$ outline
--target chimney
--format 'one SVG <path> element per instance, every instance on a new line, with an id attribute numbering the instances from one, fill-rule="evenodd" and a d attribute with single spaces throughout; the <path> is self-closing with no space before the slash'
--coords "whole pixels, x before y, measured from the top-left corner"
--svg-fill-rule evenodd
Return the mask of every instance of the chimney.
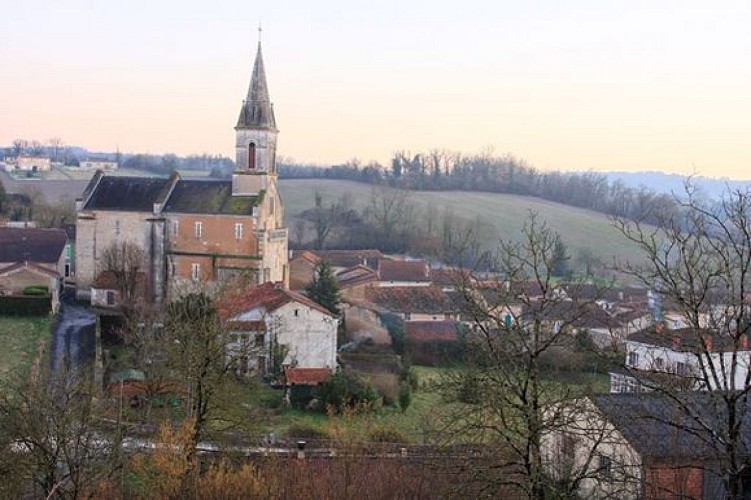
<path id="1" fill-rule="evenodd" d="M 682 342 L 682 340 L 681 335 L 674 333 L 672 337 L 672 346 L 674 350 L 679 350 L 681 346 Z"/>
<path id="2" fill-rule="evenodd" d="M 655 331 L 657 334 L 661 334 L 663 332 L 664 326 L 662 322 L 659 322 L 655 324 Z"/>
<path id="3" fill-rule="evenodd" d="M 740 338 L 739 350 L 743 350 L 744 351 L 748 350 L 748 336 L 744 333 Z"/>
<path id="4" fill-rule="evenodd" d="M 703 346 L 707 352 L 711 352 L 713 348 L 713 339 L 711 335 L 712 334 L 703 334 L 702 337 Z"/>

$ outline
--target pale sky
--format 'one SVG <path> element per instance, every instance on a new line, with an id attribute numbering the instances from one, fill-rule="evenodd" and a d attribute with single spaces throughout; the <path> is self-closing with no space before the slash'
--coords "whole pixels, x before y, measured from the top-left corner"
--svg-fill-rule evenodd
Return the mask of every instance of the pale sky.
<path id="1" fill-rule="evenodd" d="M 335 163 L 355 158 L 386 163 L 395 150 L 424 151 L 435 148 L 472 153 L 490 149 L 498 154 L 510 153 L 541 169 L 586 170 L 651 170 L 751 179 L 751 1 L 572 0 L 564 1 L 397 1 L 360 2 L 351 0 L 285 1 L 218 0 L 214 1 L 1 0 L 3 16 L 0 25 L 0 144 L 9 145 L 14 138 L 46 140 L 53 137 L 94 150 L 187 154 L 208 152 L 234 156 L 234 125 L 247 88 L 261 22 L 264 60 L 280 133 L 278 153 L 301 161 Z"/>

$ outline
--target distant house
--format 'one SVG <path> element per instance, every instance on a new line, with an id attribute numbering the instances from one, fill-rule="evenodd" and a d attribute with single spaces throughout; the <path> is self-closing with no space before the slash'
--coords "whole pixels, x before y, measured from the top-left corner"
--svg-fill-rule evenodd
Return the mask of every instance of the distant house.
<path id="1" fill-rule="evenodd" d="M 428 264 L 423 260 L 398 260 L 380 259 L 378 262 L 379 285 L 383 287 L 430 286 L 431 282 L 430 270 Z"/>
<path id="2" fill-rule="evenodd" d="M 295 252 L 294 256 L 289 260 L 290 276 L 290 289 L 295 290 L 303 290 L 309 285 L 313 278 L 315 269 L 321 260 L 318 256 L 311 252 L 306 251 Z"/>
<path id="3" fill-rule="evenodd" d="M 115 273 L 111 271 L 104 271 L 97 276 L 97 278 L 91 286 L 91 306 L 110 308 L 120 308 L 123 304 L 123 298 L 121 288 L 118 283 Z M 148 278 L 144 272 L 138 272 L 136 278 L 134 293 L 140 300 L 146 298 Z"/>
<path id="4" fill-rule="evenodd" d="M 611 393 L 636 392 L 649 389 L 652 384 L 670 384 L 680 389 L 693 390 L 735 390 L 744 388 L 751 369 L 751 350 L 748 345 L 748 335 L 743 335 L 740 339 L 740 346 L 736 349 L 732 336 L 708 330 L 696 330 L 692 328 L 683 328 L 675 330 L 664 328 L 661 323 L 627 336 L 624 370 L 611 371 Z M 709 376 L 707 381 L 702 375 L 702 363 Z"/>
<path id="5" fill-rule="evenodd" d="M 109 171 L 117 170 L 118 166 L 118 162 L 114 161 L 86 159 L 79 162 L 79 167 L 76 167 L 81 170 L 94 171 L 98 170 Z"/>
<path id="6" fill-rule="evenodd" d="M 22 156 L 18 156 L 13 162 L 6 162 L 6 170 L 10 171 L 15 170 L 26 172 L 48 172 L 51 168 L 51 159 L 48 157 Z"/>
<path id="7" fill-rule="evenodd" d="M 65 231 L 57 229 L 20 228 L 0 227 L 0 294 L 22 294 L 24 289 L 29 286 L 38 285 L 46 287 L 52 297 L 53 310 L 59 303 L 59 293 L 65 269 L 65 255 L 64 250 L 67 239 Z"/>
<path id="8" fill-rule="evenodd" d="M 550 475 L 556 479 L 565 480 L 574 470 L 582 477 L 577 493 L 584 498 L 653 499 L 711 499 L 726 498 L 726 492 L 716 466 L 724 453 L 717 435 L 725 435 L 726 408 L 715 404 L 710 393 L 686 392 L 678 401 L 657 393 L 639 394 L 611 394 L 592 397 L 585 409 L 580 409 L 562 420 L 565 424 L 550 431 L 543 437 L 543 461 Z M 738 408 L 741 449 L 751 450 L 751 414 L 748 408 Z M 749 457 L 746 451 L 736 459 L 745 462 Z M 751 470 L 748 478 L 743 479 L 744 484 L 751 484 Z"/>
<path id="9" fill-rule="evenodd" d="M 220 311 L 232 333 L 232 341 L 228 348 L 231 353 L 242 353 L 243 359 L 239 371 L 247 375 L 258 373 L 265 375 L 284 367 L 303 369 L 325 369 L 333 372 L 336 366 L 336 350 L 338 318 L 322 306 L 297 292 L 285 289 L 281 284 L 266 283 L 237 293 L 231 292 L 220 299 Z M 282 354 L 281 366 L 274 366 L 274 356 Z"/>
<path id="10" fill-rule="evenodd" d="M 331 265 L 333 270 L 337 271 L 359 265 L 367 266 L 372 269 L 377 269 L 379 260 L 385 257 L 379 250 L 373 249 L 364 249 L 362 250 L 315 250 L 309 251 L 321 260 L 325 260 Z"/>
<path id="11" fill-rule="evenodd" d="M 339 286 L 340 294 L 341 298 L 357 298 L 362 299 L 365 295 L 367 287 L 378 283 L 379 279 L 376 271 L 364 265 L 357 265 L 337 272 L 335 276 Z"/>
<path id="12" fill-rule="evenodd" d="M 380 312 L 389 312 L 397 315 L 406 321 L 457 321 L 461 318 L 457 298 L 449 292 L 444 292 L 440 287 L 422 286 L 415 287 L 411 286 L 396 286 L 388 287 L 372 286 L 365 289 L 364 300 L 350 300 L 351 305 L 365 308 Z"/>

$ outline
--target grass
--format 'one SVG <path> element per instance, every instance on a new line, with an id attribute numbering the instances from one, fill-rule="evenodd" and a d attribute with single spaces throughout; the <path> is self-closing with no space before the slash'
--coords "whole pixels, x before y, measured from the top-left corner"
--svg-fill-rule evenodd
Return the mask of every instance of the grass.
<path id="1" fill-rule="evenodd" d="M 444 207 L 450 207 L 455 214 L 468 220 L 483 219 L 495 234 L 484 235 L 488 241 L 494 242 L 500 239 L 520 240 L 523 223 L 527 220 L 530 211 L 535 211 L 551 228 L 559 233 L 568 247 L 572 256 L 576 256 L 580 251 L 587 249 L 607 263 L 612 262 L 612 258 L 638 260 L 641 256 L 636 246 L 626 240 L 613 226 L 609 218 L 602 214 L 536 198 L 504 194 L 450 191 L 430 192 L 412 192 L 408 198 L 420 208 L 422 213 L 441 213 Z M 301 180 L 284 180 L 279 184 L 288 218 L 296 216 L 306 209 L 314 207 L 314 197 L 316 192 L 324 193 L 324 199 L 335 200 L 347 193 L 357 206 L 362 207 L 369 201 L 374 186 L 350 181 L 315 179 Z"/>
<path id="2" fill-rule="evenodd" d="M 4 348 L 0 352 L 0 381 L 5 382 L 16 376 L 25 378 L 37 354 L 37 350 L 40 342 L 44 342 L 45 346 L 49 343 L 51 336 L 52 319 L 48 317 L 9 317 L 1 316 L 0 321 L 0 342 Z"/>

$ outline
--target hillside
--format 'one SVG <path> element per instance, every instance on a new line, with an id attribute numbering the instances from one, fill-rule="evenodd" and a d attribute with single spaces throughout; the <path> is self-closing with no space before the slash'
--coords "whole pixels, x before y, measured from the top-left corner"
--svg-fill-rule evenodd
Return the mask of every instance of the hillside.
<path id="1" fill-rule="evenodd" d="M 482 218 L 495 230 L 495 234 L 486 235 L 488 241 L 496 241 L 500 238 L 516 239 L 520 237 L 522 226 L 530 211 L 534 211 L 561 235 L 573 257 L 582 249 L 588 248 L 606 262 L 612 262 L 613 258 L 637 260 L 639 256 L 637 249 L 624 238 L 612 225 L 608 217 L 598 213 L 529 197 L 488 193 L 447 191 L 435 192 L 411 192 L 409 199 L 423 209 L 440 210 L 450 206 L 456 214 L 463 214 L 467 219 Z M 334 180 L 309 179 L 305 180 L 282 180 L 281 185 L 287 220 L 314 206 L 314 195 L 317 190 L 326 197 L 336 199 L 346 193 L 361 206 L 367 203 L 373 191 L 373 186 L 354 182 Z"/>
<path id="2" fill-rule="evenodd" d="M 411 192 L 409 199 L 423 210 L 443 211 L 444 207 L 449 207 L 457 214 L 469 220 L 480 218 L 493 228 L 494 234 L 484 235 L 487 242 L 495 242 L 501 237 L 514 239 L 520 236 L 520 230 L 530 211 L 535 211 L 555 230 L 561 234 L 572 255 L 576 256 L 581 249 L 588 248 L 606 262 L 610 262 L 614 256 L 621 259 L 634 259 L 639 256 L 634 246 L 630 244 L 614 229 L 606 216 L 595 212 L 529 197 L 488 193 L 447 191 L 433 192 Z M 323 193 L 325 198 L 337 199 L 346 193 L 361 206 L 367 203 L 373 191 L 373 186 L 349 181 L 314 179 L 299 180 L 282 180 L 280 184 L 285 206 L 285 214 L 288 221 L 307 209 L 314 207 L 314 195 L 317 190 Z M 23 192 L 30 189 L 40 191 L 47 199 L 56 200 L 62 197 L 73 199 L 81 194 L 87 183 L 83 180 L 14 181 L 2 172 L 2 180 L 8 192 Z"/>

